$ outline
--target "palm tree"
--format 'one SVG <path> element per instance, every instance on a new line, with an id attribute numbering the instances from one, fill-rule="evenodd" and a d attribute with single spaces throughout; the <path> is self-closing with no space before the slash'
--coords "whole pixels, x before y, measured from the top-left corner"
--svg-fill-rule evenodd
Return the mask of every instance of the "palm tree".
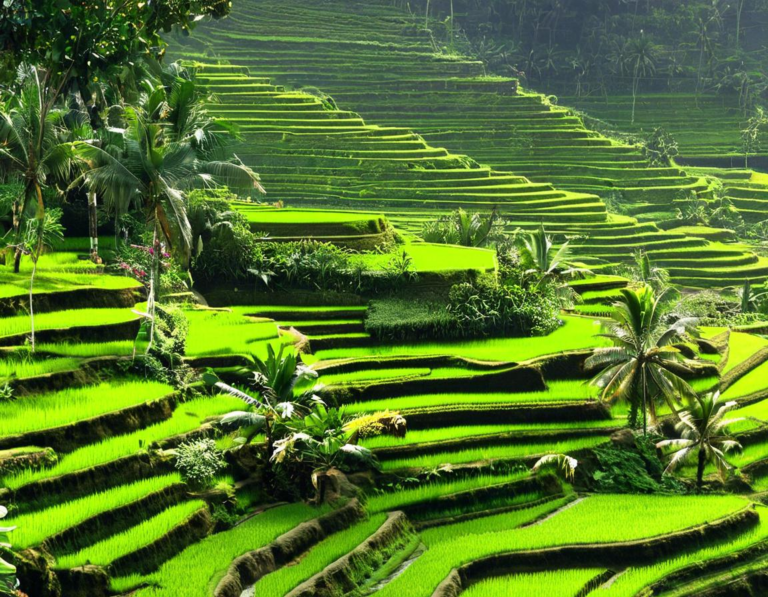
<path id="1" fill-rule="evenodd" d="M 60 141 L 64 130 L 63 121 L 64 113 L 59 110 L 46 110 L 45 91 L 40 84 L 37 69 L 32 67 L 24 70 L 21 77 L 22 85 L 19 95 L 11 98 L 5 110 L 0 111 L 0 175 L 21 181 L 20 193 L 13 203 L 12 214 L 12 226 L 15 246 L 14 273 L 19 272 L 23 241 L 22 221 L 32 215 L 42 220 L 45 212 L 43 191 L 52 178 L 66 180 L 71 172 L 72 158 L 68 146 Z"/>
<path id="2" fill-rule="evenodd" d="M 33 295 L 34 291 L 34 283 L 39 259 L 44 249 L 50 248 L 54 242 L 63 240 L 64 227 L 60 223 L 62 213 L 60 209 L 46 210 L 42 219 L 38 218 L 26 220 L 26 231 L 20 247 L 21 252 L 29 256 L 32 263 L 29 292 L 29 311 L 31 327 L 30 344 L 31 352 L 35 353 L 35 328 Z"/>
<path id="3" fill-rule="evenodd" d="M 622 399 L 631 403 L 630 424 L 635 424 L 638 409 L 642 407 L 643 419 L 643 434 L 647 435 L 647 414 L 650 410 L 652 422 L 656 417 L 655 398 L 660 396 L 675 413 L 675 403 L 680 401 L 681 397 L 693 398 L 696 392 L 677 374 L 690 371 L 682 354 L 673 345 L 692 331 L 696 323 L 695 318 L 682 318 L 670 327 L 663 323 L 661 305 L 666 293 L 662 293 L 657 297 L 652 288 L 645 286 L 639 290 L 621 289 L 621 299 L 614 304 L 614 321 L 608 325 L 608 331 L 600 335 L 611 340 L 614 346 L 597 349 L 585 362 L 586 370 L 599 370 L 591 383 L 601 389 L 600 399 L 609 403 Z"/>
<path id="4" fill-rule="evenodd" d="M 249 192 L 254 188 L 262 190 L 257 175 L 241 162 L 215 160 L 200 141 L 205 136 L 195 134 L 196 128 L 188 135 L 189 128 L 178 129 L 168 122 L 152 122 L 156 111 L 152 109 L 157 98 L 153 98 L 148 110 L 141 110 L 131 107 L 125 109 L 125 130 L 112 148 L 104 149 L 92 143 L 80 142 L 73 144 L 75 154 L 83 168 L 83 174 L 74 181 L 72 187 L 83 185 L 103 198 L 106 204 L 112 206 L 116 214 L 124 214 L 133 206 L 140 206 L 153 233 L 151 252 L 153 257 L 149 284 L 148 313 L 151 324 L 149 348 L 152 344 L 154 329 L 154 309 L 157 298 L 160 257 L 166 245 L 183 264 L 187 264 L 191 254 L 191 227 L 187 216 L 185 192 L 192 188 L 222 183 L 234 191 Z"/>
<path id="5" fill-rule="evenodd" d="M 727 433 L 727 427 L 745 419 L 739 418 L 724 420 L 725 414 L 738 406 L 736 401 L 721 402 L 719 392 L 696 398 L 690 409 L 679 412 L 679 421 L 675 427 L 682 438 L 665 440 L 656 444 L 657 449 L 671 448 L 670 460 L 664 473 L 672 473 L 681 464 L 689 462 L 695 458 L 697 463 L 697 488 L 701 490 L 706 463 L 714 463 L 723 481 L 728 471 L 732 468 L 725 458 L 727 452 L 741 449 L 741 444 Z"/>
<path id="6" fill-rule="evenodd" d="M 634 124 L 635 120 L 635 113 L 636 101 L 640 78 L 646 76 L 655 72 L 655 59 L 653 46 L 649 39 L 643 35 L 641 30 L 641 36 L 629 42 L 627 49 L 627 54 L 625 59 L 632 73 L 632 91 L 633 99 L 632 106 L 631 123 Z"/>

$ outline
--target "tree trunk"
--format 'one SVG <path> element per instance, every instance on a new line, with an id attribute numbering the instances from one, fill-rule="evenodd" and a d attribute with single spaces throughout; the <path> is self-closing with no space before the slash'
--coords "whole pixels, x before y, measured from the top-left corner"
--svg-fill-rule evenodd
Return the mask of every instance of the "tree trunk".
<path id="1" fill-rule="evenodd" d="M 31 329 L 30 344 L 31 352 L 35 353 L 35 324 L 34 317 L 33 294 L 33 290 L 37 264 L 38 255 L 33 257 L 33 265 L 30 279 L 29 302 L 29 308 Z"/>
<path id="2" fill-rule="evenodd" d="M 88 192 L 88 217 L 90 241 L 90 254 L 91 260 L 95 263 L 100 263 L 98 244 L 98 230 L 97 207 L 97 197 L 95 192 Z"/>
<path id="3" fill-rule="evenodd" d="M 735 46 L 738 51 L 740 48 L 740 39 L 741 21 L 742 13 L 744 6 L 744 0 L 739 0 L 736 11 L 736 27 Z"/>
<path id="4" fill-rule="evenodd" d="M 430 0 L 427 0 L 426 4 L 425 19 L 425 29 L 429 29 L 429 18 L 430 4 Z"/>
<path id="5" fill-rule="evenodd" d="M 643 436 L 647 438 L 647 382 L 645 366 L 643 364 L 642 373 L 643 397 L 642 410 L 643 408 Z"/>
<path id="6" fill-rule="evenodd" d="M 148 296 L 147 312 L 150 318 L 150 335 L 146 351 L 148 354 L 153 344 L 155 327 L 156 307 L 157 294 L 159 254 L 158 245 L 158 226 L 157 213 L 155 213 L 153 229 L 152 256 L 150 268 L 150 282 Z"/>
<path id="7" fill-rule="evenodd" d="M 17 248 L 15 251 L 14 258 L 14 273 L 19 273 L 20 269 L 20 264 L 22 253 L 21 249 Z"/>
<path id="8" fill-rule="evenodd" d="M 697 478 L 697 487 L 700 492 L 703 485 L 703 478 L 706 461 L 706 456 L 703 447 L 699 449 L 698 457 Z"/>

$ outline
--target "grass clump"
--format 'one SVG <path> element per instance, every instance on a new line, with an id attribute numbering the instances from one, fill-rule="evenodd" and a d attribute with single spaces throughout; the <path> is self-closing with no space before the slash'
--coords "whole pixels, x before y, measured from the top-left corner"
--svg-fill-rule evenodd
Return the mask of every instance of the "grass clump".
<path id="1" fill-rule="evenodd" d="M 201 500 L 192 500 L 170 507 L 157 515 L 144 521 L 138 525 L 72 554 L 68 554 L 57 558 L 57 568 L 67 569 L 87 564 L 106 566 L 118 559 L 153 543 L 187 520 L 196 512 L 208 506 Z"/>
<path id="2" fill-rule="evenodd" d="M 47 538 L 75 526 L 92 517 L 136 501 L 150 494 L 161 490 L 171 485 L 183 482 L 178 472 L 166 475 L 153 477 L 93 494 L 74 500 L 58 504 L 42 510 L 13 517 L 12 522 L 17 528 L 14 534 L 14 545 L 19 548 L 26 548 L 39 545 Z"/>
<path id="3" fill-rule="evenodd" d="M 3 415 L 0 419 L 0 437 L 31 432 L 66 425 L 70 423 L 117 411 L 149 401 L 158 399 L 173 392 L 173 388 L 166 384 L 149 381 L 125 381 L 102 383 L 98 385 L 67 389 L 17 400 L 3 405 Z"/>
<path id="4" fill-rule="evenodd" d="M 449 313 L 445 304 L 416 300 L 394 299 L 382 299 L 371 302 L 365 323 L 365 331 L 378 340 L 391 341 L 400 341 L 425 338 L 438 339 L 460 338 L 463 334 L 455 317 Z"/>

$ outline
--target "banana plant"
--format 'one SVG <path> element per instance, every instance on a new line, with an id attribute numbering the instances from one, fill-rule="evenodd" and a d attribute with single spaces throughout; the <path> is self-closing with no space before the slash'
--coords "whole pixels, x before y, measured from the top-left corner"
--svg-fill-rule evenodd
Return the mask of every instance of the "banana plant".
<path id="1" fill-rule="evenodd" d="M 18 584 L 16 576 L 16 567 L 1 557 L 0 558 L 0 595 L 15 595 Z M 13 531 L 17 527 L 0 527 L 0 551 L 11 548 L 9 533 Z M 0 519 L 4 518 L 8 514 L 8 510 L 4 507 L 0 505 Z"/>

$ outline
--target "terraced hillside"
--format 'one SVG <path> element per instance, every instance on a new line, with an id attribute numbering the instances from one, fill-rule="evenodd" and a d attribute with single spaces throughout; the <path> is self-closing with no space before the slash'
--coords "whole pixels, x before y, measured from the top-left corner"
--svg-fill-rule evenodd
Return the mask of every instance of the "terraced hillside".
<path id="1" fill-rule="evenodd" d="M 704 166 L 741 167 L 744 163 L 741 134 L 748 117 L 739 106 L 737 95 L 691 94 L 670 93 L 666 94 L 647 94 L 639 96 L 636 102 L 634 124 L 632 120 L 632 96 L 615 96 L 583 97 L 567 96 L 559 98 L 563 104 L 573 106 L 596 118 L 601 119 L 621 131 L 635 133 L 644 137 L 652 133 L 655 128 L 661 127 L 671 133 L 679 145 L 679 163 Z M 766 155 L 764 151 L 753 155 L 750 159 L 757 160 Z"/>
<path id="2" fill-rule="evenodd" d="M 355 498 L 337 507 L 271 503 L 225 476 L 213 491 L 197 493 L 175 471 L 170 450 L 191 437 L 215 437 L 219 447 L 229 447 L 233 438 L 217 431 L 217 419 L 243 403 L 228 395 L 189 395 L 130 366 L 143 307 L 141 286 L 130 278 L 107 275 L 74 252 L 53 253 L 44 259 L 37 294 L 37 355 L 21 357 L 14 352 L 30 333 L 17 276 L 2 271 L 0 383 L 12 387 L 17 400 L 3 403 L 0 424 L 0 499 L 12 506 L 13 544 L 32 560 L 44 549 L 65 595 L 133 594 L 142 597 L 228 597 L 232 595 L 329 596 L 360 587 L 377 589 L 382 595 L 446 595 L 469 584 L 468 594 L 485 595 L 542 583 L 563 594 L 632 595 L 646 587 L 694 596 L 701 587 L 724 582 L 725 571 L 746 577 L 762 569 L 768 530 L 765 509 L 739 496 L 579 495 L 555 477 L 531 474 L 528 467 L 544 454 L 567 453 L 582 458 L 590 448 L 609 448 L 611 435 L 625 426 L 626 408 L 599 403 L 581 365 L 591 349 L 604 344 L 594 318 L 563 315 L 564 325 L 548 336 L 403 343 L 381 342 L 366 332 L 366 306 L 270 305 L 185 308 L 189 326 L 184 359 L 199 370 L 214 366 L 221 374 L 276 345 L 302 338 L 303 358 L 319 375 L 317 391 L 328 403 L 344 405 L 350 415 L 393 410 L 408 418 L 405 437 L 382 435 L 361 440 L 381 460 L 383 485 L 369 488 L 364 508 Z M 737 462 L 757 490 L 766 487 L 768 454 L 765 430 L 767 341 L 749 333 L 705 328 L 703 337 L 719 352 L 699 361 L 698 390 L 720 385 L 748 419 L 737 431 L 745 449 Z M 232 529 L 216 525 L 221 499 L 231 499 L 233 486 L 246 513 Z M 30 594 L 46 580 L 27 573 L 26 563 L 17 561 Z M 527 574 L 497 574 L 524 565 Z M 73 238 L 67 246 L 84 246 Z"/>
<path id="3" fill-rule="evenodd" d="M 570 110 L 550 104 L 544 97 L 519 90 L 515 79 L 487 76 L 481 62 L 455 55 L 437 55 L 420 18 L 395 9 L 387 2 L 360 3 L 343 0 L 313 4 L 292 0 L 288 2 L 243 2 L 227 22 L 200 32 L 200 36 L 217 56 L 251 67 L 253 73 L 272 77 L 279 83 L 316 87 L 333 96 L 340 107 L 354 110 L 371 121 L 386 126 L 409 126 L 432 143 L 469 155 L 481 163 L 528 177 L 531 181 L 552 183 L 563 189 L 617 197 L 624 204 L 648 211 L 664 210 L 665 204 L 695 192 L 708 194 L 705 182 L 676 168 L 651 168 L 637 147 L 617 143 L 589 129 Z"/>
<path id="4" fill-rule="evenodd" d="M 426 51 L 422 35 L 403 38 L 404 16 L 381 18 L 382 27 L 390 33 L 362 42 L 339 42 L 321 38 L 303 41 L 282 36 L 277 41 L 249 30 L 249 52 L 234 42 L 247 36 L 219 28 L 205 30 L 221 57 L 251 65 L 248 70 L 238 65 L 214 64 L 207 57 L 199 75 L 219 101 L 208 108 L 240 125 L 247 141 L 238 154 L 259 169 L 272 198 L 296 206 L 332 207 L 385 214 L 395 225 L 407 231 L 418 231 L 422 222 L 439 212 L 462 207 L 480 210 L 498 209 L 513 227 L 533 227 L 543 222 L 549 231 L 587 237 L 576 249 L 583 260 L 593 267 L 631 258 L 632 252 L 641 247 L 649 251 L 655 261 L 665 260 L 676 282 L 691 286 L 724 286 L 747 279 L 762 280 L 768 273 L 765 262 L 742 247 L 712 244 L 692 231 L 660 231 L 654 224 L 608 213 L 595 185 L 575 185 L 573 190 L 561 190 L 562 179 L 554 185 L 478 164 L 474 159 L 427 143 L 430 137 L 459 148 L 463 145 L 429 133 L 429 116 L 420 124 L 413 120 L 414 109 L 397 109 L 383 120 L 392 127 L 367 123 L 358 113 L 339 109 L 318 90 L 288 91 L 260 74 L 274 75 L 281 60 L 312 66 L 326 52 L 337 57 L 333 44 L 350 47 L 352 64 L 369 49 L 379 59 L 380 82 L 369 88 L 369 99 L 387 103 L 387 88 L 404 102 L 415 96 L 433 97 L 434 108 L 462 119 L 469 109 L 461 101 L 442 106 L 443 96 L 454 94 L 489 105 L 513 102 L 527 106 L 520 121 L 535 124 L 540 118 L 572 123 L 591 139 L 595 136 L 563 111 L 543 103 L 539 95 L 519 94 L 512 82 L 471 76 L 461 70 L 478 68 L 476 63 L 437 57 Z M 630 155 L 638 150 L 597 138 L 612 156 L 604 155 L 617 175 L 635 172 L 638 164 L 652 185 L 636 188 L 638 197 L 650 197 L 637 210 L 670 209 L 671 191 L 676 198 L 688 195 L 667 189 L 669 180 L 681 183 L 677 171 L 671 179 L 646 169 Z M 282 72 L 277 81 L 309 84 L 313 74 L 323 86 L 346 76 L 357 86 L 355 70 L 329 65 L 302 73 Z M 270 3 L 241 3 L 232 20 L 236 27 L 248 28 L 258 11 L 269 10 Z M 426 125 L 426 137 L 395 125 L 395 112 L 406 125 Z M 546 166 L 563 154 L 552 147 L 535 159 Z M 573 156 L 595 151 L 592 142 L 578 142 L 570 148 Z M 432 74 L 404 78 L 399 68 L 425 69 Z M 475 128 L 457 120 L 449 126 L 461 136 Z M 359 23 L 375 8 L 368 7 L 360 16 L 348 16 L 340 22 Z M 629 160 L 616 169 L 613 154 L 628 154 Z M 182 55 L 199 61 L 204 57 L 189 48 Z M 705 192 L 698 178 L 684 181 Z M 548 134 L 537 130 L 534 136 L 543 140 Z M 533 179 L 549 180 L 551 173 Z M 383 114 L 370 109 L 377 119 Z M 470 150 L 485 145 L 478 141 Z M 397 38 L 403 46 L 392 46 Z M 505 164 L 518 169 L 521 164 Z"/>

